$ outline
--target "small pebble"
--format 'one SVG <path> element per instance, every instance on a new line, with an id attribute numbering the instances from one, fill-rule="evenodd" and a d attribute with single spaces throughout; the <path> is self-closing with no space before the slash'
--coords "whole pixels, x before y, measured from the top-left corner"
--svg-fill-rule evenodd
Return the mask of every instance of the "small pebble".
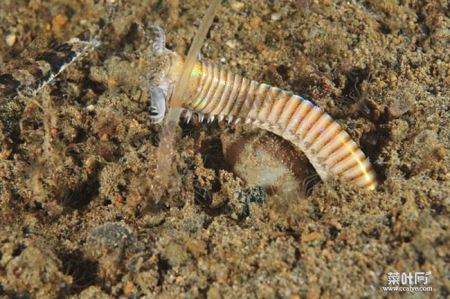
<path id="1" fill-rule="evenodd" d="M 388 76 L 388 80 L 391 84 L 395 84 L 397 81 L 398 80 L 397 77 L 394 73 L 390 73 Z"/>
<path id="2" fill-rule="evenodd" d="M 238 12 L 242 10 L 244 7 L 245 6 L 244 3 L 236 1 L 232 1 L 230 5 L 233 10 Z"/>
<path id="3" fill-rule="evenodd" d="M 236 48 L 238 43 L 237 41 L 233 39 L 234 40 L 229 40 L 225 43 L 226 45 L 227 46 L 232 49 L 235 49 Z"/>
<path id="4" fill-rule="evenodd" d="M 410 96 L 406 95 L 403 97 L 395 99 L 390 105 L 389 104 L 388 111 L 389 113 L 392 118 L 398 118 L 402 116 L 404 114 L 411 110 L 414 100 L 413 96 L 411 94 Z"/>
<path id="5" fill-rule="evenodd" d="M 301 242 L 304 243 L 305 243 L 309 242 L 314 241 L 321 238 L 322 236 L 323 235 L 319 232 L 313 232 L 306 235 L 303 235 L 301 238 Z"/>
<path id="6" fill-rule="evenodd" d="M 5 40 L 6 44 L 10 47 L 12 47 L 15 43 L 17 39 L 16 35 L 13 33 L 9 33 L 11 34 L 6 35 Z"/>
<path id="7" fill-rule="evenodd" d="M 444 148 L 442 147 L 438 147 L 437 149 L 436 147 L 435 153 L 438 159 L 441 160 L 445 160 L 446 156 L 446 152 Z"/>
<path id="8" fill-rule="evenodd" d="M 257 16 L 253 18 L 250 21 L 250 26 L 254 29 L 255 29 L 259 28 L 262 22 L 262 19 L 259 17 Z"/>
<path id="9" fill-rule="evenodd" d="M 169 264 L 173 267 L 179 266 L 184 264 L 189 260 L 189 256 L 185 248 L 178 244 L 172 241 L 165 247 L 164 252 L 164 256 L 167 260 Z"/>
<path id="10" fill-rule="evenodd" d="M 216 299 L 220 299 L 223 297 L 220 294 L 220 293 L 219 289 L 213 286 L 209 288 L 207 294 L 207 298 Z"/>
<path id="11" fill-rule="evenodd" d="M 281 20 L 282 17 L 281 14 L 277 13 L 275 13 L 271 15 L 271 20 L 273 21 L 277 21 Z"/>
<path id="12" fill-rule="evenodd" d="M 68 20 L 67 16 L 63 15 L 56 15 L 52 20 L 52 31 L 56 33 L 59 33 L 63 28 L 67 22 Z"/>

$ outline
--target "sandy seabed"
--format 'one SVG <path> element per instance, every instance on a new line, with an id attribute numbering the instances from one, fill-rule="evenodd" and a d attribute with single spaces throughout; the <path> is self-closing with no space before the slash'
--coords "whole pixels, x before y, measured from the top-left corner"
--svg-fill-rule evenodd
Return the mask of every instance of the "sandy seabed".
<path id="1" fill-rule="evenodd" d="M 336 119 L 370 157 L 381 183 L 375 192 L 359 191 L 338 183 L 317 182 L 305 192 L 278 193 L 250 184 L 233 172 L 237 162 L 226 153 L 226 142 L 240 137 L 269 140 L 261 146 L 277 143 L 290 153 L 296 150 L 275 136 L 240 125 L 200 123 L 196 118 L 189 124 L 182 123 L 176 138 L 170 180 L 163 189 L 156 178 L 157 155 L 161 126 L 150 123 L 147 98 L 149 85 L 164 66 L 148 55 L 149 42 L 139 29 L 139 24 L 156 23 L 166 30 L 168 48 L 185 55 L 209 2 L 205 1 L 126 1 L 105 30 L 100 47 L 70 67 L 33 99 L 27 99 L 18 119 L 2 119 L 3 123 L 16 123 L 21 130 L 13 136 L 0 127 L 0 298 L 139 298 L 372 298 L 409 296 L 443 298 L 449 297 L 449 251 L 450 47 L 450 15 L 447 1 L 308 1 L 228 1 L 221 7 L 202 50 L 202 58 L 223 64 L 246 77 L 286 89 L 314 101 Z M 0 1 L 0 73 L 20 69 L 24 61 L 45 48 L 52 40 L 65 41 L 96 24 L 104 12 L 102 6 L 94 1 L 8 1 Z M 407 293 L 382 291 L 388 284 L 388 273 L 429 273 L 431 292 Z M 245 157 L 239 161 L 241 168 L 249 164 Z M 1 101 L 20 101 L 2 96 Z"/>

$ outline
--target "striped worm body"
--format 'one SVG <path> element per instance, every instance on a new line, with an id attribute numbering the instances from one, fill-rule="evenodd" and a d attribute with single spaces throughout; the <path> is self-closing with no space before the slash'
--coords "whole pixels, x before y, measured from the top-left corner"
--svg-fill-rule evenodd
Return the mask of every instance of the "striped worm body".
<path id="1" fill-rule="evenodd" d="M 185 94 L 182 108 L 186 109 L 186 116 L 188 121 L 193 113 L 197 113 L 201 121 L 205 116 L 209 123 L 215 118 L 237 122 L 241 121 L 272 132 L 291 142 L 305 153 L 322 180 L 326 180 L 331 177 L 365 189 L 372 190 L 376 187 L 376 177 L 369 161 L 359 147 L 341 127 L 325 112 L 311 102 L 291 93 L 269 85 L 246 79 L 223 68 L 204 61 L 197 63 L 192 71 L 188 89 Z M 171 81 L 175 83 L 183 66 L 183 60 L 180 56 L 175 55 L 168 74 Z"/>

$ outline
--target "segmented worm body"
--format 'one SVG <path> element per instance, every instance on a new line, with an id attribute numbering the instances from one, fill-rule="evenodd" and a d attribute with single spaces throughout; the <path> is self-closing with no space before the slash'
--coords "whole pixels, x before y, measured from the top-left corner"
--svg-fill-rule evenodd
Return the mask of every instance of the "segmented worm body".
<path id="1" fill-rule="evenodd" d="M 189 121 L 193 113 L 197 113 L 201 121 L 205 117 L 211 122 L 214 118 L 237 122 L 241 121 L 272 132 L 291 142 L 304 152 L 323 181 L 332 177 L 359 187 L 371 190 L 376 187 L 376 177 L 369 161 L 359 147 L 343 129 L 326 113 L 320 108 L 309 101 L 297 95 L 266 84 L 247 79 L 226 69 L 208 62 L 203 61 L 197 63 L 192 71 L 188 90 L 186 91 L 182 107 L 186 110 L 186 116 Z M 175 54 L 167 78 L 174 83 L 183 68 L 183 58 Z"/>

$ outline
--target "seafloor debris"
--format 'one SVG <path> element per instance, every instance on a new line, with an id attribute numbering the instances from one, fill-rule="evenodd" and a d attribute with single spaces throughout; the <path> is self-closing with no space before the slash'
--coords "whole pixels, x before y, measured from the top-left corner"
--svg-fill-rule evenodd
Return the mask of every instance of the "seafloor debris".
<path id="1" fill-rule="evenodd" d="M 232 211 L 231 217 L 240 220 L 244 219 L 249 216 L 251 211 L 250 206 L 251 203 L 261 204 L 264 203 L 267 198 L 267 194 L 263 187 L 259 186 L 254 187 L 246 188 L 235 193 L 235 197 L 230 201 L 228 205 Z"/>

